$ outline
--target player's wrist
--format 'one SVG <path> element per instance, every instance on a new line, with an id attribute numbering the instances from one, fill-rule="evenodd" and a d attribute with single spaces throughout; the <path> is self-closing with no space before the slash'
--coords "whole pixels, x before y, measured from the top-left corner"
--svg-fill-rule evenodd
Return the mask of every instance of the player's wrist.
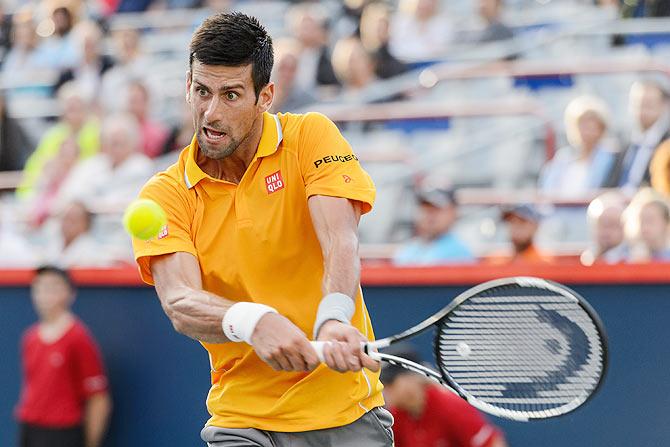
<path id="1" fill-rule="evenodd" d="M 238 302 L 229 308 L 222 320 L 222 324 L 223 332 L 230 341 L 235 342 L 245 342 L 252 346 L 251 338 L 257 325 L 263 316 L 269 313 L 278 313 L 274 308 L 260 303 L 244 302 Z"/>
<path id="2" fill-rule="evenodd" d="M 335 320 L 346 324 L 350 324 L 355 308 L 353 299 L 347 295 L 339 292 L 330 293 L 323 297 L 318 308 L 313 331 L 313 339 L 316 340 L 323 325 L 327 322 Z"/>

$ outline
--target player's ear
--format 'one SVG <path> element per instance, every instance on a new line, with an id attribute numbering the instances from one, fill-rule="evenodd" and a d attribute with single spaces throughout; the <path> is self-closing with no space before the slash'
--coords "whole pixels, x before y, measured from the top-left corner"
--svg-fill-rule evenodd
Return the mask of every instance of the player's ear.
<path id="1" fill-rule="evenodd" d="M 270 109 L 274 98 L 275 90 L 275 86 L 273 82 L 269 82 L 268 84 L 263 87 L 259 93 L 257 104 L 260 112 L 264 112 Z"/>
<path id="2" fill-rule="evenodd" d="M 186 74 L 186 91 L 185 96 L 186 102 L 190 104 L 191 96 L 190 98 L 191 80 L 191 73 L 189 69 Z"/>

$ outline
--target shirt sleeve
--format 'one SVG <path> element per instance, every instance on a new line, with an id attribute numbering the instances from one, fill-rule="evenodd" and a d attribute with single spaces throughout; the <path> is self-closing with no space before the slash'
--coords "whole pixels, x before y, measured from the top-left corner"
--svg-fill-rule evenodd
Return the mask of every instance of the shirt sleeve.
<path id="1" fill-rule="evenodd" d="M 150 266 L 151 257 L 178 252 L 186 252 L 198 257 L 190 232 L 191 222 L 191 213 L 189 204 L 184 194 L 178 190 L 179 186 L 169 177 L 165 174 L 158 174 L 147 183 L 139 194 L 140 198 L 151 199 L 160 205 L 167 215 L 167 223 L 161 230 L 158 236 L 148 241 L 133 238 L 133 249 L 142 279 L 148 284 L 153 285 L 153 279 Z"/>
<path id="2" fill-rule="evenodd" d="M 76 367 L 78 374 L 78 380 L 80 392 L 85 399 L 101 392 L 107 391 L 108 387 L 108 380 L 104 368 L 101 354 L 97 345 L 87 330 L 83 330 L 77 344 L 77 352 L 75 353 Z"/>
<path id="3" fill-rule="evenodd" d="M 478 410 L 473 407 L 464 400 L 453 397 L 450 401 L 449 409 L 442 412 L 449 418 L 449 426 L 453 427 L 451 434 L 452 441 L 455 446 L 464 447 L 487 447 L 498 434 L 496 427 L 489 423 Z"/>
<path id="4" fill-rule="evenodd" d="M 375 194 L 375 188 L 371 178 L 361 166 L 359 161 L 349 144 L 341 134 L 335 124 L 323 115 L 316 113 L 309 113 L 305 115 L 301 131 L 299 154 L 301 169 L 305 184 L 307 197 L 315 195 L 322 195 L 347 198 L 363 203 L 362 212 L 366 213 L 370 211 L 374 202 Z"/>

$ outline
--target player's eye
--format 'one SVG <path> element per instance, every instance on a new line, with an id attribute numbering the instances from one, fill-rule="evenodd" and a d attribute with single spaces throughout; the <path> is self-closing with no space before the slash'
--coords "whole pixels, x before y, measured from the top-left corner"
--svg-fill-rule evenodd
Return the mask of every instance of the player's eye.
<path id="1" fill-rule="evenodd" d="M 207 95 L 207 90 L 201 87 L 196 87 L 196 92 L 199 96 L 203 97 Z"/>
<path id="2" fill-rule="evenodd" d="M 227 100 L 233 101 L 239 98 L 239 95 L 235 92 L 227 92 L 225 95 Z"/>

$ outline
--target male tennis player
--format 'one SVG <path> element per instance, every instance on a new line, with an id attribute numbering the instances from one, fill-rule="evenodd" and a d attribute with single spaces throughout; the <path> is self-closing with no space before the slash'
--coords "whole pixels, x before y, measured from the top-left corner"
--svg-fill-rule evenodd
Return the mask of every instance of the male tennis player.
<path id="1" fill-rule="evenodd" d="M 360 291 L 357 226 L 360 216 L 371 209 L 375 192 L 373 183 L 334 124 L 322 115 L 267 114 L 273 100 L 275 86 L 269 81 L 273 62 L 272 40 L 256 19 L 239 13 L 212 15 L 193 33 L 185 95 L 193 113 L 195 136 L 190 146 L 184 149 L 177 163 L 148 181 L 140 196 L 157 201 L 168 214 L 168 223 L 158 237 L 148 242 L 133 241 L 143 280 L 155 285 L 161 304 L 177 331 L 200 341 L 210 354 L 212 386 L 206 402 L 211 416 L 200 436 L 211 446 L 392 446 L 391 415 L 384 409 L 377 363 L 361 352 L 360 341 L 373 339 L 372 326 Z M 330 341 L 325 350 L 325 365 L 320 365 L 309 340 Z"/>

